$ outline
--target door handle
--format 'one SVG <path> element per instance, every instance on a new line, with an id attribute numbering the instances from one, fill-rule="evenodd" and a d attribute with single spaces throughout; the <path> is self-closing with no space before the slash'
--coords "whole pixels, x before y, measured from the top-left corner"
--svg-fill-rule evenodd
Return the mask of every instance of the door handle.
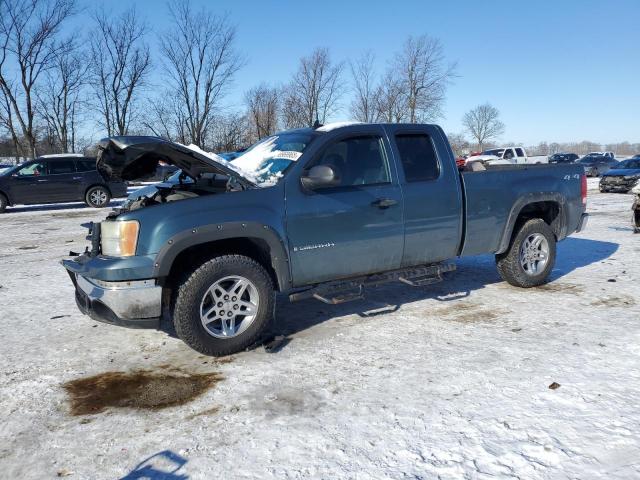
<path id="1" fill-rule="evenodd" d="M 372 206 L 377 207 L 381 209 L 385 209 L 397 204 L 398 203 L 396 200 L 388 198 L 381 198 L 376 200 L 371 203 Z"/>

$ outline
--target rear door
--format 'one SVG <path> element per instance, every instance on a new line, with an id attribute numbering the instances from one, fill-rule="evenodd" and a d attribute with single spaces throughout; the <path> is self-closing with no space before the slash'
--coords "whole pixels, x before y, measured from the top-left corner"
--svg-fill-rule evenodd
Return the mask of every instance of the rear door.
<path id="1" fill-rule="evenodd" d="M 526 163 L 527 159 L 523 149 L 521 148 L 515 148 L 516 159 L 515 163 Z"/>
<path id="2" fill-rule="evenodd" d="M 462 235 L 462 192 L 458 173 L 448 141 L 440 128 L 432 125 L 386 125 L 386 129 L 393 147 L 393 154 L 399 167 L 399 175 L 404 201 L 404 252 L 402 262 L 403 267 L 426 264 L 452 258 L 457 255 Z"/>
<path id="3" fill-rule="evenodd" d="M 57 158 L 48 160 L 48 189 L 51 202 L 60 202 L 75 201 L 83 198 L 80 192 L 82 181 L 82 175 L 76 172 L 75 160 L 70 156 L 69 158 Z"/>
<path id="4" fill-rule="evenodd" d="M 293 283 L 298 286 L 396 269 L 400 266 L 403 249 L 403 200 L 388 142 L 381 126 L 351 127 L 346 134 L 338 131 L 323 135 L 315 141 L 322 142 L 304 165 L 286 177 L 286 219 Z M 309 192 L 301 187 L 300 179 L 311 167 L 318 165 L 330 165 L 341 179 L 338 185 Z"/>

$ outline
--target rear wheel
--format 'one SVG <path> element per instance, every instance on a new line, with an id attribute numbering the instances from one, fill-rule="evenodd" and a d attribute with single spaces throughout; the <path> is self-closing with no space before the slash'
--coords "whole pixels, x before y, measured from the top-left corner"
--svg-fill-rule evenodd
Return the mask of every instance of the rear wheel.
<path id="1" fill-rule="evenodd" d="M 2 194 L 0 194 L 0 213 L 3 213 L 5 210 L 8 204 L 8 199 Z"/>
<path id="2" fill-rule="evenodd" d="M 85 203 L 90 207 L 97 208 L 101 208 L 105 207 L 109 204 L 111 197 L 110 193 L 105 187 L 101 186 L 90 187 L 85 196 Z"/>
<path id="3" fill-rule="evenodd" d="M 524 288 L 534 287 L 545 283 L 555 263 L 556 253 L 556 242 L 555 237 L 549 225 L 541 219 L 532 219 L 524 223 L 512 240 L 508 250 L 502 254 L 496 255 L 497 269 L 503 279 L 512 285 Z"/>
<path id="4" fill-rule="evenodd" d="M 267 271 L 259 264 L 248 257 L 237 255 L 226 255 L 211 259 L 191 273 L 178 287 L 174 302 L 173 317 L 175 329 L 178 336 L 193 349 L 206 355 L 219 356 L 231 354 L 245 349 L 254 343 L 273 317 L 275 297 L 272 281 Z"/>

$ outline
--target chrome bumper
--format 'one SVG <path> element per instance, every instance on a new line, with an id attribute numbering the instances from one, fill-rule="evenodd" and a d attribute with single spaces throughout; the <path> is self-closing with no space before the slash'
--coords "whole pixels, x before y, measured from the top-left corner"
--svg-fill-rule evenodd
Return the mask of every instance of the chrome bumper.
<path id="1" fill-rule="evenodd" d="M 89 278 L 69 272 L 76 287 L 76 302 L 82 312 L 97 320 L 117 325 L 138 328 L 157 328 L 161 312 L 162 287 L 157 285 L 155 279 L 131 281 L 108 282 Z"/>

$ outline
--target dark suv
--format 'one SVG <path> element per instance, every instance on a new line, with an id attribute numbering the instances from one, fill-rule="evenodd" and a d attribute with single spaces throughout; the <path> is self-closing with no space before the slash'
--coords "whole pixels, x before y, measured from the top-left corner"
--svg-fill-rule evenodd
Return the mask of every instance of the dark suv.
<path id="1" fill-rule="evenodd" d="M 126 184 L 122 182 L 106 182 L 96 169 L 96 159 L 79 156 L 57 155 L 42 157 L 20 164 L 0 173 L 0 213 L 9 205 L 24 204 L 39 204 L 80 201 L 84 201 L 88 206 L 98 208 L 107 206 L 112 197 L 121 197 L 126 196 Z"/>

